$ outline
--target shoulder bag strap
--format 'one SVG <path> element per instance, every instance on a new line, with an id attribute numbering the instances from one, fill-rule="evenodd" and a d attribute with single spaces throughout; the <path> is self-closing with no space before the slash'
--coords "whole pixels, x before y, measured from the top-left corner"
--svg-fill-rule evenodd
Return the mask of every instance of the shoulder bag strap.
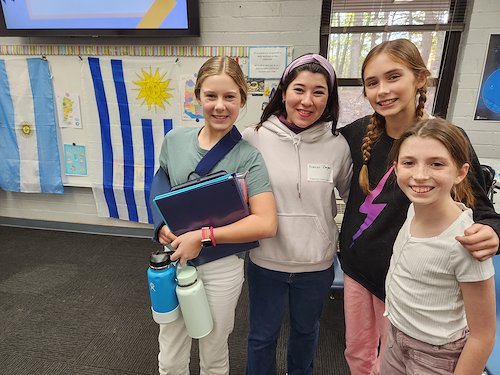
<path id="1" fill-rule="evenodd" d="M 222 139 L 218 141 L 216 145 L 210 150 L 207 153 L 200 161 L 197 166 L 194 172 L 198 174 L 200 177 L 208 174 L 223 157 L 240 141 L 242 137 L 236 126 L 233 125 L 231 131 L 226 134 Z"/>

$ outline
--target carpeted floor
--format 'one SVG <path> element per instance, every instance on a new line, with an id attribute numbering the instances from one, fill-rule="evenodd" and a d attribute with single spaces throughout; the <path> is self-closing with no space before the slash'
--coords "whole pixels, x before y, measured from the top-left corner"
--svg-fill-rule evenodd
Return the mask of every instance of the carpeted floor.
<path id="1" fill-rule="evenodd" d="M 17 228 L 0 226 L 0 373 L 7 375 L 108 375 L 157 374 L 157 339 L 158 327 L 151 318 L 146 273 L 149 254 L 158 247 L 148 239 L 130 238 Z M 331 374 L 338 375 L 349 374 L 343 355 L 344 345 L 344 332 L 342 308 L 342 296 L 340 292 L 334 300 L 326 299 L 321 326 L 321 332 L 314 374 L 321 375 Z M 246 284 L 236 312 L 236 326 L 229 340 L 231 368 L 231 374 L 244 375 L 246 351 L 247 317 L 247 303 Z M 287 327 L 285 323 L 278 345 L 278 374 L 285 374 L 286 343 Z M 191 375 L 198 374 L 197 346 L 195 341 L 191 366 Z"/>

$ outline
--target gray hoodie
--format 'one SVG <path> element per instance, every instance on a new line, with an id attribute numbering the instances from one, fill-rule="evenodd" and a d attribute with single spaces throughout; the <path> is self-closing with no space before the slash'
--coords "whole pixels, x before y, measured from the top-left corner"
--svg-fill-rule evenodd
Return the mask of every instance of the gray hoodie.
<path id="1" fill-rule="evenodd" d="M 343 199 L 347 200 L 352 172 L 352 163 L 348 144 L 342 135 L 333 136 L 331 132 L 331 123 L 318 123 L 297 135 L 279 121 L 277 117 L 271 116 L 257 132 L 254 127 L 246 128 L 242 137 L 260 151 L 266 163 L 277 205 L 278 215 L 278 231 L 274 238 L 260 240 L 260 247 L 250 251 L 250 257 L 253 262 L 263 268 L 290 273 L 320 271 L 327 269 L 332 265 L 338 242 L 338 229 L 334 219 L 337 213 L 335 187 Z"/>

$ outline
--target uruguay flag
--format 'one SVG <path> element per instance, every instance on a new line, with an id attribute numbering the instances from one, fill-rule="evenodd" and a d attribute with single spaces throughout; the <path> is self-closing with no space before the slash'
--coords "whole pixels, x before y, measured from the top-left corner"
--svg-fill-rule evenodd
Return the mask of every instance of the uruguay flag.
<path id="1" fill-rule="evenodd" d="M 150 188 L 154 173 L 159 166 L 159 153 L 164 136 L 180 118 L 178 85 L 179 73 L 179 66 L 173 59 L 157 58 L 138 58 L 120 59 L 90 57 L 85 62 L 88 66 L 84 69 L 90 76 L 84 75 L 88 113 L 85 120 L 87 131 L 93 135 L 89 145 L 89 167 L 92 178 L 92 187 L 99 216 L 115 218 L 137 222 L 152 223 L 152 216 L 149 201 Z"/>
<path id="2" fill-rule="evenodd" d="M 11 59 L 0 59 L 0 188 L 6 191 L 32 193 L 63 193 L 64 189 L 61 176 L 61 169 L 56 126 L 56 117 L 54 107 L 54 98 L 49 65 L 48 61 L 38 58 L 15 58 Z"/>

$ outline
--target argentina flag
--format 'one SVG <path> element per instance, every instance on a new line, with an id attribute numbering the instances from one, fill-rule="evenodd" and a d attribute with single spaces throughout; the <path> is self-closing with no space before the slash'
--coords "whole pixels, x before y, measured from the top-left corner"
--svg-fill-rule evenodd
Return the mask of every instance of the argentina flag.
<path id="1" fill-rule="evenodd" d="M 48 60 L 37 58 L 22 58 L 0 59 L 0 188 L 6 191 L 32 193 L 64 193 L 61 175 L 61 168 L 58 144 L 53 90 Z"/>
<path id="2" fill-rule="evenodd" d="M 148 203 L 151 184 L 155 172 L 159 166 L 159 154 L 164 136 L 180 118 L 178 85 L 179 75 L 179 66 L 174 59 L 160 58 L 130 58 L 116 59 L 104 57 L 89 57 L 86 61 L 84 80 L 87 109 L 85 120 L 87 131 L 92 134 L 89 144 L 89 170 L 92 180 L 92 187 L 99 217 L 115 218 L 137 222 L 152 223 L 152 214 Z"/>

